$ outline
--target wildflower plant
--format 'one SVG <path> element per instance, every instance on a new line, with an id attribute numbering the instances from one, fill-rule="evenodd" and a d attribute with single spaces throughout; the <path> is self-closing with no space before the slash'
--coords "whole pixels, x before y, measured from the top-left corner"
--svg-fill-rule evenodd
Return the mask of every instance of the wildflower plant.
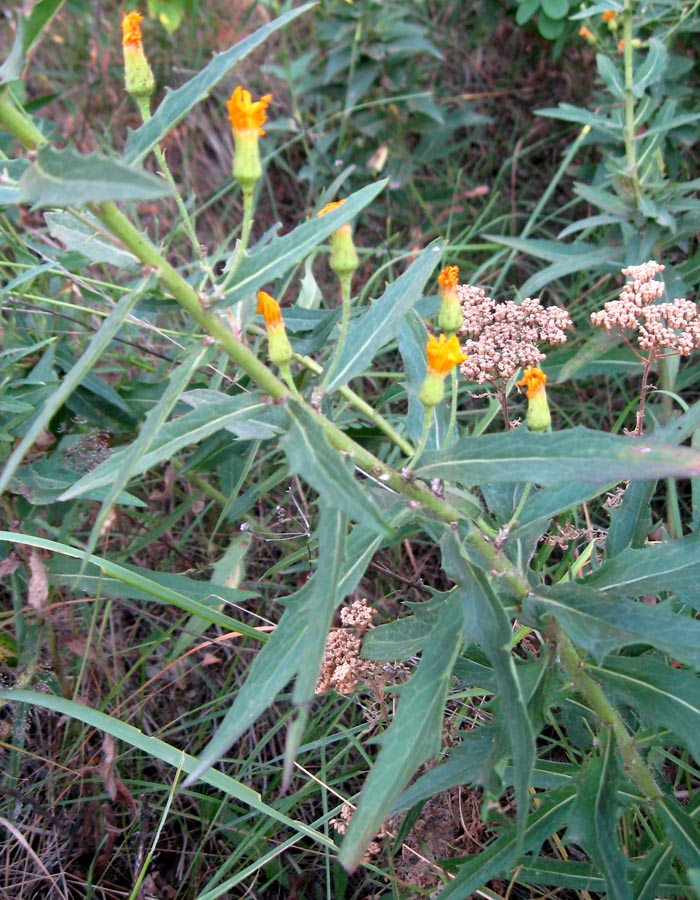
<path id="1" fill-rule="evenodd" d="M 441 898 L 464 900 L 496 877 L 517 876 L 527 888 L 543 880 L 557 851 L 559 878 L 620 899 L 690 892 L 700 852 L 694 763 L 700 751 L 700 630 L 696 576 L 699 526 L 671 540 L 663 522 L 651 521 L 650 493 L 657 481 L 700 477 L 700 452 L 684 444 L 700 427 L 700 403 L 687 404 L 650 436 L 630 437 L 553 421 L 545 398 L 544 347 L 563 345 L 572 326 L 568 312 L 535 299 L 498 303 L 479 288 L 459 284 L 452 263 L 433 281 L 441 258 L 453 255 L 442 240 L 426 245 L 372 301 L 350 308 L 350 284 L 368 237 L 350 226 L 388 185 L 374 181 L 283 233 L 256 234 L 256 190 L 263 168 L 259 145 L 270 98 L 226 83 L 245 54 L 312 8 L 291 10 L 215 58 L 150 112 L 151 95 L 137 95 L 143 121 L 114 155 L 55 148 L 17 91 L 28 47 L 21 28 L 0 85 L 0 122 L 16 155 L 4 162 L 0 200 L 13 218 L 12 234 L 28 226 L 19 212 L 27 207 L 46 221 L 9 263 L 7 332 L 32 335 L 39 326 L 21 300 L 28 283 L 67 285 L 72 299 L 90 291 L 91 303 L 71 310 L 92 324 L 99 303 L 102 320 L 80 349 L 49 331 L 0 356 L 3 469 L 0 478 L 8 525 L 0 534 L 13 601 L 2 623 L 12 630 L 15 687 L 2 687 L 11 787 L 26 770 L 25 710 L 48 710 L 172 766 L 172 790 L 154 794 L 166 814 L 183 796 L 199 821 L 211 816 L 213 790 L 228 810 L 285 828 L 288 852 L 299 842 L 354 872 L 390 816 L 413 810 L 438 791 L 464 785 L 481 793 L 486 845 L 444 874 Z M 200 735 L 189 707 L 175 742 L 171 722 L 144 715 L 131 676 L 164 666 L 147 641 L 110 656 L 105 697 L 81 692 L 89 653 L 65 660 L 57 633 L 59 607 L 82 608 L 102 658 L 100 622 L 120 603 L 155 621 L 169 646 L 165 670 L 202 649 L 194 640 L 250 642 L 252 663 L 221 695 L 204 676 L 198 686 L 219 720 Z M 161 146 L 171 131 L 221 84 L 221 130 L 234 128 L 233 173 L 221 171 L 222 185 L 242 194 L 238 239 L 232 247 L 204 248 Z M 322 756 L 332 790 L 304 764 L 319 747 L 312 721 L 321 692 L 350 693 L 376 663 L 411 669 L 383 723 L 380 748 L 353 724 L 347 747 L 369 765 L 346 779 Z M 646 360 L 698 347 L 696 315 L 686 301 L 658 305 L 657 265 L 647 263 L 593 323 L 635 339 Z M 216 563 L 216 582 L 160 570 L 153 536 L 129 543 L 130 516 L 177 490 L 182 492 L 163 522 L 153 508 L 153 530 L 162 535 L 199 503 L 208 508 L 207 528 L 232 540 Z M 220 568 L 234 551 L 237 572 L 257 537 L 244 519 L 274 515 L 276 494 L 292 480 L 304 494 L 303 543 L 244 588 Z M 107 457 L 81 473 L 68 468 L 66 448 L 45 438 L 65 409 L 102 409 L 116 432 Z M 420 582 L 421 598 L 388 617 L 382 596 L 364 590 L 378 558 L 409 559 L 426 548 L 440 564 L 433 583 Z M 259 769 L 245 771 L 230 756 L 273 704 L 286 729 L 284 760 L 272 760 L 281 790 L 258 793 Z M 299 271 L 330 242 L 343 295 L 341 330 L 333 301 L 314 311 L 299 307 Z M 172 355 L 160 354 L 150 370 L 137 353 L 128 378 L 117 384 L 109 366 L 119 340 L 150 336 L 154 307 Z M 224 867 L 200 897 L 224 896 L 280 855 L 280 833 L 268 833 L 237 873 Z M 499 398 L 506 428 L 493 430 L 488 411 L 469 427 L 461 406 L 474 383 L 489 385 Z M 184 261 L 139 205 L 143 200 L 179 215 L 192 247 Z M 529 427 L 511 428 L 507 393 L 515 382 L 527 389 Z M 559 520 L 595 515 L 589 547 L 561 549 L 582 530 Z M 339 845 L 327 826 L 349 802 L 356 807 Z M 605 497 L 621 480 L 633 483 L 608 522 Z M 103 781 L 122 800 L 112 752 Z M 338 715 L 327 745 L 345 742 L 347 729 Z M 420 406 L 426 415 L 422 434 L 412 431 L 411 410 Z M 250 841 L 235 826 L 228 837 L 237 852 Z M 136 46 L 134 18 L 124 32 L 127 47 Z M 553 736 L 575 734 L 566 755 Z M 156 176 L 142 166 L 152 152 L 160 165 Z M 404 596 L 406 577 L 397 575 L 392 594 Z M 66 254 L 47 231 L 58 223 Z M 688 773 L 681 796 L 675 780 L 682 765 Z M 262 600 L 275 612 L 260 626 Z M 318 799 L 318 818 L 299 807 Z M 60 309 L 47 289 L 47 310 Z M 61 778 L 74 771 L 60 758 Z M 35 506 L 32 528 L 21 524 Z"/>

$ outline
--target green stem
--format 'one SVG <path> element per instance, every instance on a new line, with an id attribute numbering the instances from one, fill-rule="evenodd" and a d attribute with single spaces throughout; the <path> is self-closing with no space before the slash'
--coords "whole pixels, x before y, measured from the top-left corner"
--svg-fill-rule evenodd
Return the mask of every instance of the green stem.
<path id="1" fill-rule="evenodd" d="M 349 324 L 351 308 L 351 288 L 352 274 L 339 277 L 341 289 L 342 304 L 341 319 L 339 326 L 339 337 L 334 355 L 324 377 L 322 384 L 322 389 L 328 384 L 338 364 L 345 341 Z"/>
<path id="2" fill-rule="evenodd" d="M 623 59 L 624 77 L 625 119 L 623 132 L 624 138 L 626 162 L 626 167 L 632 193 L 636 199 L 640 189 L 638 176 L 637 163 L 635 116 L 635 99 L 633 89 L 634 79 L 633 56 L 633 10 L 634 0 L 625 0 L 622 17 L 623 25 Z"/>
<path id="3" fill-rule="evenodd" d="M 219 288 L 220 293 L 224 293 L 228 289 L 245 255 L 247 248 L 253 221 L 254 199 L 254 192 L 253 188 L 247 187 L 242 189 L 243 205 L 243 218 L 241 228 L 241 234 L 235 248 L 234 253 L 226 267 L 224 280 Z"/>
<path id="4" fill-rule="evenodd" d="M 0 89 L 0 124 L 20 142 L 25 149 L 34 150 L 47 145 L 48 141 L 38 128 L 34 124 L 25 111 L 17 108 L 14 104 L 10 93 L 7 88 Z"/>
<path id="5" fill-rule="evenodd" d="M 409 473 L 419 460 L 425 448 L 430 430 L 431 423 L 434 407 L 430 406 L 426 406 L 424 412 L 424 420 L 422 432 L 419 442 L 412 457 L 409 461 L 405 469 Z"/>
<path id="6" fill-rule="evenodd" d="M 452 436 L 456 428 L 457 408 L 458 399 L 457 376 L 457 371 L 455 367 L 451 371 L 451 393 L 450 416 L 448 428 L 445 440 L 445 447 L 450 447 Z"/>
<path id="7" fill-rule="evenodd" d="M 213 280 L 213 275 L 206 262 L 206 254 L 197 236 L 193 223 L 167 163 L 163 149 L 158 144 L 154 148 L 154 152 L 164 178 L 170 187 L 181 215 L 184 229 L 194 249 L 209 277 Z M 145 97 L 139 97 L 137 101 L 144 124 L 151 119 L 150 100 Z"/>
<path id="8" fill-rule="evenodd" d="M 359 412 L 368 419 L 380 430 L 408 457 L 413 456 L 415 451 L 412 444 L 402 437 L 382 415 L 348 386 L 339 387 L 339 393 Z M 293 358 L 302 365 L 317 375 L 323 374 L 323 367 L 310 357 L 295 353 Z"/>
<path id="9" fill-rule="evenodd" d="M 652 801 L 662 796 L 651 771 L 639 754 L 634 740 L 627 730 L 617 711 L 608 700 L 599 684 L 586 672 L 584 663 L 571 642 L 556 621 L 552 621 L 547 627 L 547 635 L 556 644 L 561 665 L 573 684 L 603 725 L 611 728 L 615 736 L 619 750 L 631 779 L 647 799 Z"/>

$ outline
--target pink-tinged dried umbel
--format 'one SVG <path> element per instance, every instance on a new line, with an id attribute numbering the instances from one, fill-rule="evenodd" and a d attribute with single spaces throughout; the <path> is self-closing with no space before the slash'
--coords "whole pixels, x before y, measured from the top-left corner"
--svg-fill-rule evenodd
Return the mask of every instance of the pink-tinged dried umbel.
<path id="1" fill-rule="evenodd" d="M 667 354 L 677 354 L 687 356 L 700 346 L 700 320 L 697 304 L 684 298 L 677 299 L 670 302 L 658 303 L 664 292 L 664 283 L 653 279 L 666 268 L 652 260 L 639 266 L 634 266 L 621 270 L 628 279 L 617 299 L 607 302 L 602 310 L 590 314 L 592 324 L 613 333 L 619 333 L 629 344 L 636 337 L 636 342 L 640 350 L 654 357 Z"/>
<path id="2" fill-rule="evenodd" d="M 519 305 L 511 301 L 498 302 L 488 296 L 484 290 L 470 285 L 459 285 L 458 290 L 460 295 L 463 319 L 459 334 L 467 337 L 462 348 L 469 358 L 459 367 L 467 379 L 481 384 L 507 381 L 523 366 L 536 366 L 547 357 L 539 346 L 563 344 L 566 340 L 566 331 L 573 328 L 569 313 L 557 307 L 544 308 L 538 298 L 527 298 Z"/>

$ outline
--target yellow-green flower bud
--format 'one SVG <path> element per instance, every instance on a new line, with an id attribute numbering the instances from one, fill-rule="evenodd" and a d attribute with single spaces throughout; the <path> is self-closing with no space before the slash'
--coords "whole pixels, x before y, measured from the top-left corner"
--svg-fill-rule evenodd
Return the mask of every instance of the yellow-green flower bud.
<path id="1" fill-rule="evenodd" d="M 440 403 L 444 396 L 444 382 L 447 375 L 453 368 L 466 360 L 467 356 L 462 353 L 458 338 L 454 335 L 447 339 L 443 333 L 438 341 L 431 333 L 426 346 L 427 370 L 426 377 L 419 393 L 419 398 L 426 408 L 434 407 Z"/>
<path id="2" fill-rule="evenodd" d="M 138 99 L 148 98 L 154 91 L 155 83 L 153 74 L 143 49 L 142 36 L 140 24 L 144 17 L 136 11 L 123 15 L 122 24 L 123 48 L 125 80 L 125 88 L 128 93 Z"/>
<path id="3" fill-rule="evenodd" d="M 463 324 L 463 317 L 460 299 L 457 289 L 459 281 L 459 268 L 455 266 L 448 266 L 441 271 L 438 277 L 438 283 L 442 300 L 438 320 L 439 327 L 448 335 L 455 335 Z"/>
<path id="4" fill-rule="evenodd" d="M 526 394 L 528 401 L 528 408 L 526 418 L 526 423 L 529 430 L 535 432 L 546 432 L 551 431 L 551 416 L 548 404 L 545 387 L 547 376 L 540 368 L 527 366 L 524 370 L 523 379 L 516 384 L 520 387 L 526 387 Z"/>
<path id="5" fill-rule="evenodd" d="M 281 368 L 288 365 L 292 357 L 292 349 L 286 332 L 279 305 L 275 299 L 264 291 L 259 291 L 258 296 L 257 312 L 263 315 L 266 325 L 268 337 L 268 353 L 270 361 Z"/>

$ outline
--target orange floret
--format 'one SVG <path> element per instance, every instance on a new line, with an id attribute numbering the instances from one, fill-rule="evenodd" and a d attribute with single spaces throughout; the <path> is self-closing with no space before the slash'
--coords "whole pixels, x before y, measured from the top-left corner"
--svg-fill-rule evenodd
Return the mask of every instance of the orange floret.
<path id="1" fill-rule="evenodd" d="M 446 266 L 440 273 L 438 277 L 438 283 L 439 287 L 447 289 L 457 287 L 459 283 L 459 266 Z"/>
<path id="2" fill-rule="evenodd" d="M 260 135 L 266 134 L 262 127 L 267 119 L 266 110 L 272 98 L 271 94 L 264 95 L 259 101 L 252 101 L 251 92 L 239 86 L 234 89 L 230 99 L 226 102 L 230 121 L 234 132 L 248 131 L 255 130 Z"/>
<path id="3" fill-rule="evenodd" d="M 123 46 L 136 46 L 142 42 L 142 34 L 140 24 L 144 17 L 136 10 L 124 15 L 122 21 L 122 28 Z"/>
<path id="4" fill-rule="evenodd" d="M 444 377 L 456 366 L 467 360 L 467 356 L 462 353 L 460 344 L 456 334 L 448 338 L 442 333 L 438 341 L 432 333 L 427 340 L 426 351 L 427 363 L 429 372 Z"/>

